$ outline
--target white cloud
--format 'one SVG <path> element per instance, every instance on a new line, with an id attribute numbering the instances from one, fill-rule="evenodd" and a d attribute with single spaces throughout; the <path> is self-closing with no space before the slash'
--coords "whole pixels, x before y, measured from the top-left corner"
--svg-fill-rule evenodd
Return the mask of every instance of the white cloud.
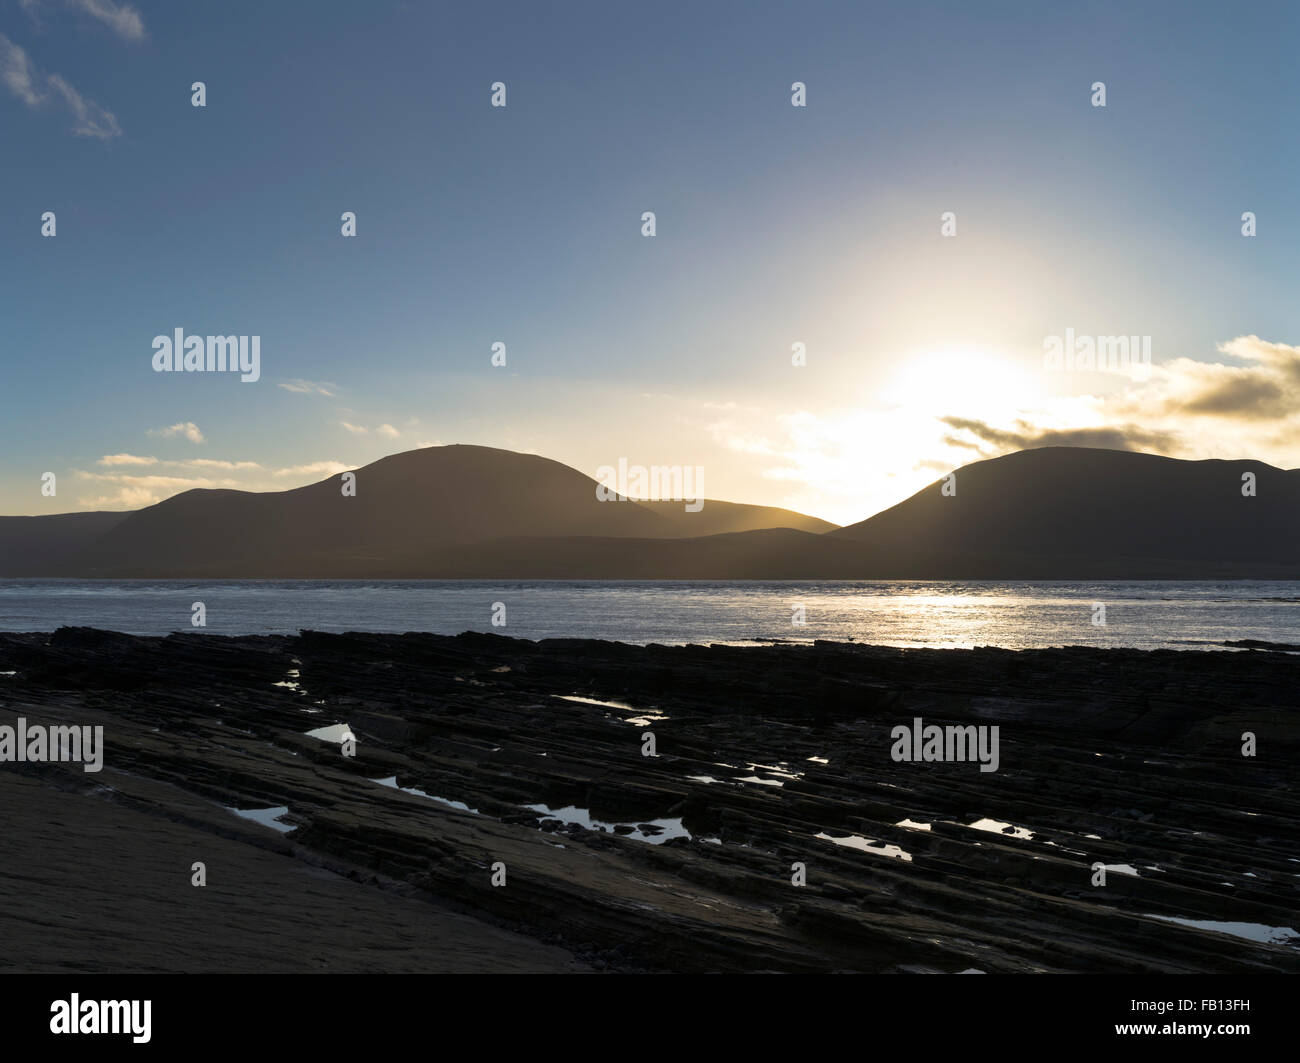
<path id="1" fill-rule="evenodd" d="M 235 462 L 215 459 L 191 459 L 187 460 L 167 463 L 190 468 L 203 468 L 220 469 L 230 471 L 253 471 L 260 470 L 264 467 L 259 463 L 251 461 L 239 461 Z"/>
<path id="2" fill-rule="evenodd" d="M 329 382 L 318 382 L 301 379 L 294 379 L 278 383 L 277 386 L 291 392 L 303 394 L 317 394 L 332 398 L 338 392 L 338 386 Z"/>
<path id="3" fill-rule="evenodd" d="M 258 462 L 211 459 L 170 460 L 126 454 L 102 456 L 96 463 L 112 471 L 72 470 L 77 477 L 113 489 L 112 493 L 78 498 L 78 505 L 83 508 L 133 509 L 154 504 L 181 492 L 197 488 L 230 488 L 253 492 L 281 491 L 286 489 L 285 479 L 294 478 L 305 484 L 358 467 L 354 464 L 326 460 L 279 468 L 270 468 Z M 165 466 L 176 471 L 135 474 L 117 470 L 123 467 Z M 231 475 L 183 475 L 186 470 L 208 473 L 227 473 Z"/>
<path id="4" fill-rule="evenodd" d="M 73 129 L 74 135 L 106 139 L 121 135 L 121 128 L 114 114 L 93 101 L 86 99 L 58 74 L 48 75 L 47 83 L 62 96 L 75 118 Z"/>
<path id="5" fill-rule="evenodd" d="M 234 461 L 202 458 L 196 459 L 161 459 L 151 456 L 144 456 L 122 453 L 103 456 L 97 460 L 97 464 L 107 467 L 136 466 L 152 466 L 161 465 L 197 469 L 213 469 L 227 471 L 250 472 L 263 470 L 262 464 L 254 461 Z"/>
<path id="6" fill-rule="evenodd" d="M 174 488 L 187 489 L 191 487 L 203 487 L 210 488 L 235 486 L 237 481 L 227 478 L 216 480 L 204 477 L 182 477 L 153 474 L 143 475 L 135 475 L 123 473 L 108 473 L 73 470 L 78 477 L 103 482 L 155 488 Z"/>
<path id="7" fill-rule="evenodd" d="M 29 106 L 36 107 L 44 98 L 37 87 L 39 76 L 24 50 L 0 33 L 0 81 L 16 96 Z"/>
<path id="8" fill-rule="evenodd" d="M 148 488 L 120 487 L 115 494 L 78 498 L 78 505 L 88 509 L 135 509 L 154 504 L 162 500 L 162 496 Z"/>
<path id="9" fill-rule="evenodd" d="M 0 33 L 0 82 L 14 95 L 29 107 L 38 108 L 54 97 L 59 97 L 75 117 L 73 131 L 75 135 L 106 139 L 121 135 L 121 128 L 114 114 L 100 105 L 84 97 L 65 79 L 57 74 L 41 75 L 24 50 Z"/>
<path id="10" fill-rule="evenodd" d="M 103 23 L 124 39 L 135 41 L 142 40 L 145 36 L 145 29 L 142 17 L 137 9 L 129 3 L 115 3 L 111 0 L 69 0 L 70 6 L 80 10 Z"/>
<path id="11" fill-rule="evenodd" d="M 273 475 L 278 476 L 295 476 L 321 474 L 332 475 L 356 468 L 355 465 L 334 461 L 319 461 L 317 462 L 287 467 L 274 470 Z"/>
<path id="12" fill-rule="evenodd" d="M 147 435 L 166 438 L 183 437 L 194 443 L 199 444 L 204 442 L 205 438 L 197 425 L 192 422 L 181 422 L 165 428 L 147 430 Z"/>
<path id="13" fill-rule="evenodd" d="M 78 498 L 78 505 L 87 508 L 136 508 L 153 504 L 183 491 L 195 488 L 220 488 L 237 486 L 237 482 L 230 479 L 214 479 L 203 477 L 182 477 L 155 475 L 133 475 L 118 473 L 104 473 L 73 470 L 77 477 L 118 488 L 114 493 L 92 497 Z"/>
<path id="14" fill-rule="evenodd" d="M 900 502 L 948 471 L 978 460 L 1032 447 L 1066 445 L 1129 449 L 1184 459 L 1255 458 L 1283 468 L 1295 467 L 1300 438 L 1300 346 L 1271 342 L 1250 334 L 1218 345 L 1226 363 L 1179 358 L 1153 365 L 1146 380 L 1126 380 L 1120 389 L 1094 395 L 1086 389 L 1107 386 L 1103 377 L 1051 377 L 1074 394 L 1033 393 L 1032 388 L 1007 388 L 1000 402 L 992 395 L 938 387 L 932 402 L 924 404 L 918 391 L 905 403 L 769 413 L 715 403 L 700 404 L 714 416 L 701 419 L 716 445 L 758 469 L 760 477 L 789 487 L 779 504 L 848 524 Z"/>
<path id="15" fill-rule="evenodd" d="M 402 434 L 399 430 L 390 424 L 384 423 L 372 429 L 346 421 L 340 421 L 339 424 L 347 431 L 354 434 L 369 434 L 372 430 L 375 434 L 388 438 L 397 438 Z"/>

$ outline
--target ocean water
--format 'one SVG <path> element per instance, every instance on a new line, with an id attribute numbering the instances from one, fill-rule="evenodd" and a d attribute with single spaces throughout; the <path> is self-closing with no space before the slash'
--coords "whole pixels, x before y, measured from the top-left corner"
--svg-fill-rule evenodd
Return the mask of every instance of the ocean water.
<path id="1" fill-rule="evenodd" d="M 294 633 L 299 630 L 457 633 L 471 629 L 527 638 L 592 637 L 635 643 L 750 643 L 775 639 L 797 642 L 829 639 L 908 647 L 965 647 L 991 645 L 1013 648 L 1074 645 L 1202 649 L 1241 639 L 1300 644 L 1300 581 L 972 582 L 912 581 L 875 582 L 323 581 L 99 581 L 29 579 L 0 581 L 0 631 L 46 631 L 77 624 L 142 635 L 199 630 L 211 634 Z M 196 630 L 190 621 L 196 601 L 206 607 L 206 626 Z M 495 603 L 504 604 L 504 626 L 492 626 Z"/>

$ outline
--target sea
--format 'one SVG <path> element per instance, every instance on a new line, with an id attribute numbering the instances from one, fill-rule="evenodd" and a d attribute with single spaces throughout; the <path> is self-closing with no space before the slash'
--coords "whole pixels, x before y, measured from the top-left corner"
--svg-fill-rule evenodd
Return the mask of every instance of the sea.
<path id="1" fill-rule="evenodd" d="M 601 638 L 635 644 L 705 644 L 808 643 L 820 639 L 905 647 L 956 648 L 996 646 L 1014 649 L 1074 645 L 1152 649 L 1231 649 L 1225 644 L 1242 640 L 1300 645 L 1300 581 L 966 582 L 928 581 L 857 582 L 557 581 L 110 580 L 0 579 L 0 632 L 35 632 L 80 625 L 146 636 L 193 632 L 221 635 L 342 631 L 459 633 L 474 630 L 524 638 Z"/>

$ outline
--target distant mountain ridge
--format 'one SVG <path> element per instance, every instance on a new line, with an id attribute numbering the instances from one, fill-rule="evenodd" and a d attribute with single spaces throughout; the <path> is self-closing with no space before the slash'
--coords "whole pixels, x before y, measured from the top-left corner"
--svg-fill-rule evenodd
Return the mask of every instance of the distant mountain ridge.
<path id="1" fill-rule="evenodd" d="M 481 446 L 453 445 L 394 454 L 356 470 L 356 496 L 343 497 L 339 475 L 294 490 L 260 493 L 221 489 L 193 489 L 132 513 L 65 514 L 43 517 L 0 517 L 0 575 L 174 578 L 368 575 L 399 559 L 418 570 L 440 551 L 524 534 L 548 538 L 583 536 L 648 539 L 714 535 L 785 526 L 817 534 L 835 528 L 834 524 L 788 510 L 709 500 L 694 513 L 682 502 L 600 501 L 595 480 L 552 459 Z"/>
<path id="2" fill-rule="evenodd" d="M 1124 578 L 1119 573 L 1179 574 L 1204 568 L 1206 578 L 1243 571 L 1300 576 L 1300 470 L 1284 471 L 1258 461 L 1184 460 L 1127 451 L 1048 446 L 977 462 L 955 471 L 953 495 L 942 494 L 942 480 L 867 520 L 828 532 L 830 538 L 852 542 L 908 571 L 932 571 L 950 566 L 960 556 L 971 578 L 1013 578 L 1002 574 L 1013 569 L 1031 574 L 1025 578 L 1049 578 L 1041 573 L 1057 570 L 1070 573 L 1060 578 Z M 1253 495 L 1243 494 L 1244 473 L 1254 476 Z"/>
<path id="3" fill-rule="evenodd" d="M 1066 447 L 1038 448 L 969 464 L 869 519 L 843 528 L 789 510 L 712 501 L 693 514 L 680 502 L 599 501 L 595 480 L 552 460 L 493 448 L 456 445 L 394 454 L 357 470 L 357 496 L 342 497 L 338 475 L 295 490 L 264 493 L 195 489 L 135 512 L 0 518 L 0 577 L 138 578 L 811 579 L 987 579 L 1300 578 L 1300 470 L 1284 471 L 1257 461 L 1188 461 L 1132 452 Z M 1254 496 L 1242 494 L 1245 473 L 1254 475 Z"/>

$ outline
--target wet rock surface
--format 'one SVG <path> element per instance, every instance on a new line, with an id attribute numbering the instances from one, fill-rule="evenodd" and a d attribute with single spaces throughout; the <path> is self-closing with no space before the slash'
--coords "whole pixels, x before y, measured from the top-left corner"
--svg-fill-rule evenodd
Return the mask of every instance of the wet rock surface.
<path id="1" fill-rule="evenodd" d="M 575 639 L 532 642 L 491 635 L 130 636 L 68 627 L 52 634 L 0 635 L 0 723 L 103 724 L 107 753 L 100 774 L 69 764 L 0 764 L 0 803 L 10 834 L 0 871 L 10 969 L 475 969 L 715 971 L 1300 972 L 1299 890 L 1300 658 L 1278 651 L 904 650 L 848 644 L 648 647 Z M 219 948 L 153 935 L 148 957 L 127 946 L 135 929 L 196 920 L 205 892 L 189 885 L 189 865 L 211 847 L 222 884 L 248 903 Z M 999 727 L 998 771 L 981 772 L 977 763 L 893 761 L 891 730 L 923 724 Z M 95 955 L 47 959 L 49 935 L 74 924 L 101 943 Z M 78 875 L 101 876 L 100 903 L 75 911 L 54 900 Z M 275 907 L 321 912 L 336 904 L 353 911 L 348 933 Z M 350 892 L 326 897 L 302 884 L 307 870 Z M 394 926 L 422 944 L 404 952 L 377 928 Z M 287 809 L 265 826 L 229 810 Z M 148 857 L 175 846 L 179 871 Z M 1257 756 L 1242 756 L 1243 732 L 1256 735 Z M 344 756 L 338 735 L 355 735 L 355 757 Z M 1240 924 L 1231 932 L 1170 921 Z M 800 863 L 807 885 L 791 884 Z"/>

